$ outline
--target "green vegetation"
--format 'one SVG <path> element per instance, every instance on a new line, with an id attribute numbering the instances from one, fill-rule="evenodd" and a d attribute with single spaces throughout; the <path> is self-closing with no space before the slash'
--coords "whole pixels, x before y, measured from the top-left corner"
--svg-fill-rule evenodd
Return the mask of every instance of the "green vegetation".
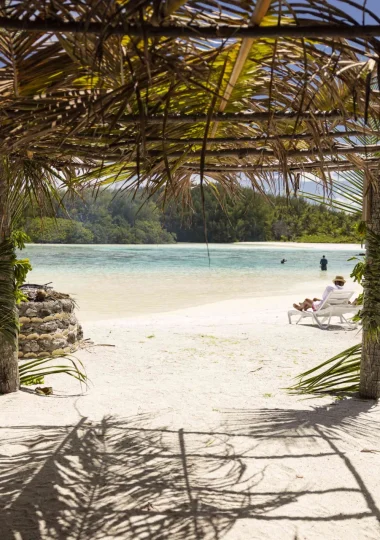
<path id="1" fill-rule="evenodd" d="M 62 356 L 33 359 L 24 362 L 19 365 L 20 385 L 24 385 L 43 384 L 45 376 L 59 374 L 65 374 L 77 380 L 81 383 L 87 384 L 87 377 L 84 366 L 80 360 L 67 355 L 60 355 Z M 57 365 L 57 361 L 61 362 Z"/>
<path id="2" fill-rule="evenodd" d="M 43 218 L 34 218 L 27 222 L 26 229 L 29 236 L 32 240 L 41 243 L 67 243 L 71 244 L 82 243 L 94 243 L 94 236 L 90 229 L 87 228 L 80 222 L 68 219 L 45 217 Z"/>
<path id="3" fill-rule="evenodd" d="M 16 300 L 16 304 L 20 304 L 21 302 L 26 300 L 26 296 L 22 291 L 21 286 L 25 283 L 27 276 L 28 272 L 32 270 L 32 267 L 28 258 L 22 259 L 16 259 L 13 261 L 14 265 L 14 295 Z M 14 251 L 17 247 L 20 250 L 24 250 L 26 241 L 27 242 L 31 240 L 24 232 L 19 230 L 14 230 L 11 234 L 10 238 L 14 248 Z"/>
<path id="4" fill-rule="evenodd" d="M 118 194 L 109 190 L 101 193 L 95 198 L 90 190 L 86 192 L 80 197 L 67 199 L 64 200 L 64 211 L 58 204 L 51 211 L 52 216 L 46 215 L 40 216 L 36 209 L 29 208 L 22 225 L 32 241 L 37 243 L 98 244 L 150 244 L 171 243 L 175 242 L 175 237 L 164 229 L 160 221 L 162 216 L 155 203 L 151 202 L 144 204 L 142 198 L 136 197 L 135 199 L 129 194 Z"/>
<path id="5" fill-rule="evenodd" d="M 288 389 L 291 393 L 302 394 L 320 394 L 354 392 L 359 391 L 360 365 L 362 350 L 362 344 L 360 343 L 345 350 L 333 357 L 313 368 L 298 375 L 296 384 Z"/>
<path id="6" fill-rule="evenodd" d="M 331 210 L 322 204 L 312 204 L 301 197 L 288 200 L 284 197 L 263 196 L 249 188 L 245 188 L 240 198 L 233 201 L 227 199 L 220 203 L 215 197 L 211 190 L 205 190 L 205 202 L 208 239 L 211 242 L 263 241 L 275 240 L 309 242 L 359 242 L 359 237 L 356 231 L 359 217 L 335 210 Z M 168 231 L 175 233 L 178 241 L 183 242 L 204 242 L 204 230 L 200 190 L 195 188 L 192 192 L 194 213 L 188 211 L 181 214 L 175 209 L 170 209 L 166 213 L 164 222 Z"/>
<path id="7" fill-rule="evenodd" d="M 296 239 L 297 242 L 306 243 L 356 243 L 360 242 L 360 238 L 354 235 L 339 235 L 317 234 L 309 235 L 305 233 Z"/>
<path id="8" fill-rule="evenodd" d="M 196 188 L 192 190 L 192 208 L 183 209 L 172 204 L 162 212 L 155 201 L 151 200 L 143 204 L 143 195 L 132 198 L 131 194 L 104 191 L 94 198 L 89 190 L 80 198 L 65 200 L 65 212 L 57 205 L 50 215 L 40 216 L 33 208 L 29 208 L 22 226 L 33 242 L 47 243 L 152 244 L 182 242 L 203 242 L 205 238 L 200 189 Z M 357 231 L 359 217 L 343 212 L 329 209 L 324 204 L 312 204 L 302 198 L 288 200 L 284 197 L 265 197 L 249 188 L 243 189 L 242 196 L 235 200 L 227 199 L 219 202 L 211 190 L 205 188 L 205 209 L 208 241 L 220 243 L 243 241 L 269 241 L 274 240 L 308 242 L 360 242 L 360 236 Z"/>

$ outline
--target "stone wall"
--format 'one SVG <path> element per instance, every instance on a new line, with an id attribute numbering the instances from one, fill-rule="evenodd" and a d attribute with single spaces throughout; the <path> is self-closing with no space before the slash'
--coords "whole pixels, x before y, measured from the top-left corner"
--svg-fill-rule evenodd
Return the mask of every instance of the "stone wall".
<path id="1" fill-rule="evenodd" d="M 22 302 L 19 307 L 20 325 L 21 325 L 19 338 L 19 358 L 33 358 L 50 356 L 73 352 L 78 348 L 78 342 L 82 339 L 83 335 L 82 329 L 76 318 L 74 311 L 75 305 L 72 299 L 68 298 L 52 299 L 40 302 L 32 301 L 26 302 Z"/>

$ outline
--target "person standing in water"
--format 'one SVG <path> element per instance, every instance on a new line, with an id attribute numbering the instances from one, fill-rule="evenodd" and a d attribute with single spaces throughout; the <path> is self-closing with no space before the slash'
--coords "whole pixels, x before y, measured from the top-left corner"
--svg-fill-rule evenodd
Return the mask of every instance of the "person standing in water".
<path id="1" fill-rule="evenodd" d="M 320 266 L 322 271 L 327 271 L 327 267 L 328 261 L 325 257 L 325 255 L 323 255 L 321 260 L 320 261 Z"/>

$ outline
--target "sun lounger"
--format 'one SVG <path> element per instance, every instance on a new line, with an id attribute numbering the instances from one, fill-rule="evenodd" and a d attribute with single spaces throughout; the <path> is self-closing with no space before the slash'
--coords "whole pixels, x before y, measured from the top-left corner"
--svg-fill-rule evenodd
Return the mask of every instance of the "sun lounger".
<path id="1" fill-rule="evenodd" d="M 349 314 L 351 318 L 360 310 L 360 306 L 353 305 L 348 302 L 355 292 L 342 290 L 332 290 L 320 306 L 317 311 L 307 310 L 309 311 L 301 311 L 294 309 L 288 311 L 288 315 L 289 323 L 292 324 L 292 316 L 298 316 L 297 324 L 304 319 L 311 318 L 313 323 L 315 323 L 322 329 L 326 329 L 328 328 L 333 317 L 337 317 L 340 319 L 340 323 L 346 323 L 351 328 L 358 326 L 350 320 L 347 320 L 345 316 Z"/>

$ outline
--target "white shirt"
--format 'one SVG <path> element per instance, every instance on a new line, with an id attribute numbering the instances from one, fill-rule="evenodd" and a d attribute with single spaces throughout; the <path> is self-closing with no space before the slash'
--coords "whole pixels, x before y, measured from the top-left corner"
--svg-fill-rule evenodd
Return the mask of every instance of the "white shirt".
<path id="1" fill-rule="evenodd" d="M 331 291 L 336 290 L 342 290 L 343 288 L 344 287 L 339 285 L 333 284 L 335 285 L 331 285 L 327 286 L 322 296 L 322 299 L 313 303 L 313 307 L 317 310 L 322 304 L 330 293 Z"/>

